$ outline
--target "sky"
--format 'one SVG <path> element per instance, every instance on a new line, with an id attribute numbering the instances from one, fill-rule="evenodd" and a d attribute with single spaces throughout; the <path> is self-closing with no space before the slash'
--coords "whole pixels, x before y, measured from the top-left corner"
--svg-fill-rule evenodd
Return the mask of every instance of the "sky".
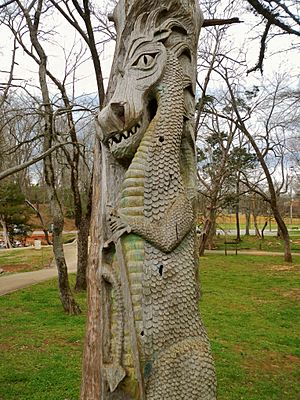
<path id="1" fill-rule="evenodd" d="M 43 46 L 47 53 L 49 68 L 53 74 L 61 79 L 65 76 L 66 68 L 66 57 L 69 57 L 69 61 L 74 61 L 75 57 L 82 53 L 81 64 L 76 72 L 76 85 L 77 95 L 86 94 L 95 92 L 96 84 L 92 64 L 88 52 L 82 51 L 81 39 L 79 34 L 69 27 L 67 23 L 62 17 L 49 15 L 47 18 L 47 26 L 50 31 L 47 37 L 47 42 L 43 42 Z M 15 70 L 16 83 L 26 79 L 27 84 L 33 85 L 31 90 L 35 91 L 34 86 L 38 84 L 37 77 L 38 68 L 35 62 L 28 57 L 20 47 L 17 52 L 17 64 Z M 10 66 L 13 43 L 12 35 L 4 25 L 0 25 L 0 35 L 1 39 L 0 44 L 0 82 L 5 82 L 7 75 L 2 71 L 9 71 Z M 109 44 L 99 46 L 104 77 L 106 85 L 109 77 L 110 69 L 113 56 L 114 46 Z M 71 73 L 68 81 L 73 81 Z"/>
<path id="2" fill-rule="evenodd" d="M 48 56 L 49 65 L 54 74 L 62 79 L 65 73 L 65 57 L 72 48 L 77 55 L 80 54 L 80 36 L 72 30 L 62 18 L 55 15 L 49 15 L 47 18 L 47 24 L 52 31 L 50 38 L 51 39 L 44 43 Z M 245 52 L 248 67 L 252 67 L 257 61 L 259 49 L 259 40 L 250 40 L 255 38 L 257 34 L 256 29 L 250 30 L 250 26 L 254 27 L 257 21 L 252 14 L 239 15 L 240 19 L 245 21 L 245 23 L 231 25 L 227 31 L 227 41 L 230 47 L 242 48 Z M 284 73 L 294 75 L 298 73 L 299 55 L 294 52 L 285 53 L 287 52 L 278 53 L 278 51 L 291 45 L 294 39 L 278 36 L 276 40 L 272 40 L 268 45 L 267 52 L 267 56 L 264 63 L 264 75 L 268 76 L 281 70 Z M 92 66 L 87 51 L 82 57 L 83 62 L 76 72 L 76 91 L 77 95 L 95 92 L 96 85 Z M 37 85 L 37 67 L 33 61 L 28 58 L 20 48 L 17 57 L 18 66 L 15 71 L 15 76 L 26 80 L 33 85 Z M 11 35 L 6 27 L 0 26 L 0 36 L 5 40 L 1 40 L 0 47 L 1 70 L 8 70 L 11 60 Z M 105 83 L 107 85 L 114 49 L 114 45 L 111 43 L 100 46 L 101 61 Z M 103 11 L 108 11 L 105 5 L 107 0 L 99 0 L 96 2 Z M 260 79 L 260 72 L 253 73 L 251 79 Z M 0 81 L 5 81 L 5 75 L 0 73 Z M 72 81 L 72 76 L 71 74 L 68 81 Z M 74 60 L 74 54 L 69 58 Z"/>

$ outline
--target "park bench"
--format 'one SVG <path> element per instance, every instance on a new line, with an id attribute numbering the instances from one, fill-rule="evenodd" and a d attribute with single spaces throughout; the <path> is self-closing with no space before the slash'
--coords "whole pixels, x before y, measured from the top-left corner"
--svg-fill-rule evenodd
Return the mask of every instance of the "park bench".
<path id="1" fill-rule="evenodd" d="M 224 249 L 226 257 L 227 255 L 227 250 L 231 249 L 230 248 L 230 247 L 234 249 L 235 251 L 236 256 L 238 252 L 238 250 L 240 243 L 238 240 L 226 241 L 225 239 L 224 244 Z"/>

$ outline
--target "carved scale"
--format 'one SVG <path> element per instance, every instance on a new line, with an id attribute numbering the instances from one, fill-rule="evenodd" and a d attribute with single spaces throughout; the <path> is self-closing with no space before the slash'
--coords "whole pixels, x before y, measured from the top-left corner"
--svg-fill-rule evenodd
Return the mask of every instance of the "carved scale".
<path id="1" fill-rule="evenodd" d="M 195 166 L 193 128 L 193 109 L 194 65 L 200 15 L 194 1 L 168 1 L 168 7 L 162 7 L 162 1 L 152 3 L 154 10 L 147 13 L 146 0 L 130 3 L 128 14 L 132 11 L 135 16 L 133 26 L 123 27 L 123 32 L 132 32 L 124 38 L 125 48 L 120 56 L 123 62 L 120 66 L 115 91 L 109 103 L 99 115 L 103 143 L 117 160 L 127 168 L 118 201 L 109 216 L 111 227 L 111 264 L 106 265 L 102 272 L 102 278 L 113 286 L 113 295 L 109 318 L 111 322 L 109 335 L 110 356 L 103 362 L 108 384 L 105 399 L 166 400 L 212 400 L 216 399 L 215 374 L 208 339 L 199 315 L 197 291 L 197 260 L 195 256 L 195 239 L 193 197 Z"/>

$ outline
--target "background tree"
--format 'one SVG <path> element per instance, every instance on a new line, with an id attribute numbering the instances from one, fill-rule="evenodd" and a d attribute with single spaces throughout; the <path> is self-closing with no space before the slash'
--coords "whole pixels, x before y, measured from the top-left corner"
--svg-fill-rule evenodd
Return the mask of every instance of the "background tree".
<path id="1" fill-rule="evenodd" d="M 0 182 L 0 221 L 2 228 L 4 245 L 8 248 L 12 247 L 14 237 L 16 233 L 20 234 L 24 237 L 29 229 L 30 231 L 30 226 L 28 222 L 30 215 L 30 210 L 26 206 L 25 202 L 25 198 L 21 191 L 19 184 L 9 180 Z"/>
<path id="2" fill-rule="evenodd" d="M 65 68 L 63 81 L 59 79 L 49 70 L 49 61 L 46 66 L 46 74 L 51 90 L 55 87 L 58 92 L 54 97 L 49 93 L 49 98 L 52 102 L 54 131 L 53 138 L 55 145 L 64 138 L 74 145 L 63 146 L 59 157 L 52 159 L 54 163 L 54 169 L 63 171 L 64 175 L 69 177 L 73 198 L 73 213 L 78 231 L 78 270 L 76 282 L 76 290 L 85 289 L 86 285 L 86 269 L 87 261 L 89 224 L 91 204 L 91 172 L 92 166 L 87 157 L 91 157 L 91 151 L 82 146 L 84 138 L 81 133 L 87 132 L 86 126 L 89 125 L 89 138 L 94 137 L 94 130 L 91 125 L 93 118 L 93 113 L 97 108 L 99 101 L 103 101 L 103 84 L 101 76 L 101 67 L 97 51 L 98 60 L 94 63 L 97 67 L 98 96 L 98 102 L 87 97 L 79 99 L 75 97 L 76 75 L 76 68 L 81 62 L 85 52 L 79 53 L 75 47 L 65 53 Z M 5 21 L 19 44 L 28 56 L 32 58 L 37 65 L 41 64 L 40 57 L 35 48 L 28 47 L 28 38 L 22 34 L 22 24 L 16 26 L 15 21 L 20 16 L 17 11 L 9 10 Z M 80 32 L 86 43 L 90 46 L 90 41 L 94 43 L 91 47 L 95 46 L 94 32 L 91 28 L 91 13 L 88 9 L 90 2 L 85 2 L 84 19 L 88 31 L 86 34 L 80 27 Z M 59 180 L 57 175 L 56 181 L 57 193 L 59 198 Z M 47 15 L 48 10 L 42 6 L 43 18 Z M 89 140 L 84 143 L 91 147 L 93 140 Z M 78 19 L 78 9 L 74 8 L 75 13 Z M 68 173 L 62 168 L 63 164 L 67 169 Z M 30 4 L 34 11 L 35 5 Z M 29 39 L 32 41 L 32 34 Z M 65 159 L 65 161 L 56 161 Z"/>
<path id="3" fill-rule="evenodd" d="M 42 98 L 41 113 L 41 117 L 43 137 L 43 146 L 44 150 L 49 150 L 56 141 L 56 137 L 54 127 L 54 112 L 47 80 L 47 56 L 40 41 L 40 23 L 43 12 L 46 12 L 43 1 L 39 0 L 32 3 L 27 7 L 17 0 L 16 17 L 21 18 L 28 30 L 31 45 L 35 52 L 39 71 L 39 82 Z M 76 303 L 72 295 L 69 284 L 66 264 L 63 251 L 62 234 L 64 222 L 64 217 L 62 207 L 57 193 L 55 172 L 53 164 L 53 157 L 50 155 L 44 159 L 45 182 L 47 186 L 50 202 L 50 209 L 53 222 L 53 249 L 57 267 L 61 301 L 64 309 L 68 313 L 75 314 L 81 311 Z M 17 31 L 17 38 L 20 38 L 20 31 Z"/>
<path id="4" fill-rule="evenodd" d="M 276 128 L 283 126 L 282 118 L 278 121 L 274 116 L 275 105 L 277 100 L 278 85 L 275 89 L 273 100 L 267 112 L 267 118 L 263 118 L 262 126 L 264 130 L 258 137 L 264 142 L 264 146 L 260 147 L 258 139 L 254 134 L 249 127 L 249 120 L 253 114 L 253 108 L 248 105 L 245 109 L 244 103 L 239 95 L 240 92 L 230 78 L 228 74 L 228 70 L 225 68 L 223 73 L 219 72 L 226 83 L 228 90 L 229 97 L 232 109 L 235 115 L 233 120 L 230 116 L 230 121 L 234 121 L 238 129 L 245 135 L 252 147 L 261 166 L 268 188 L 268 193 L 257 189 L 257 186 L 251 185 L 250 180 L 246 178 L 247 185 L 251 186 L 251 190 L 262 196 L 265 201 L 269 203 L 285 244 L 285 252 L 284 256 L 286 261 L 292 261 L 290 245 L 289 233 L 279 208 L 278 199 L 282 189 L 286 191 L 285 182 L 286 173 L 284 167 L 284 161 L 283 152 L 284 146 L 283 136 L 278 137 Z M 276 188 L 276 175 L 272 175 L 272 163 L 268 162 L 268 158 L 272 152 L 272 161 L 276 161 L 276 155 L 280 154 L 279 161 L 279 171 L 282 177 L 281 183 Z M 262 102 L 260 102 L 260 109 L 265 110 L 262 106 Z M 272 132 L 275 131 L 275 139 Z M 275 143 L 272 144 L 272 136 Z"/>
<path id="5" fill-rule="evenodd" d="M 270 40 L 275 39 L 280 35 L 293 35 L 296 37 L 300 38 L 300 8 L 298 0 L 247 0 L 247 2 L 251 7 L 254 12 L 254 14 L 261 18 L 261 23 L 264 27 L 263 33 L 261 34 L 260 45 L 260 49 L 258 61 L 255 66 L 248 70 L 248 73 L 258 70 L 263 71 L 263 65 L 267 49 L 267 45 Z"/>

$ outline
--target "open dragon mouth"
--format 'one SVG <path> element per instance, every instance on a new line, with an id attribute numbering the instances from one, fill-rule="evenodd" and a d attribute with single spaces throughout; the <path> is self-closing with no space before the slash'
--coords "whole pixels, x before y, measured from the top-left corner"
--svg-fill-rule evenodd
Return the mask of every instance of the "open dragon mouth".
<path id="1" fill-rule="evenodd" d="M 117 132 L 112 135 L 108 140 L 108 144 L 110 148 L 116 144 L 120 144 L 122 142 L 127 140 L 131 137 L 137 133 L 141 126 L 138 122 L 137 124 L 130 129 L 123 132 Z"/>

